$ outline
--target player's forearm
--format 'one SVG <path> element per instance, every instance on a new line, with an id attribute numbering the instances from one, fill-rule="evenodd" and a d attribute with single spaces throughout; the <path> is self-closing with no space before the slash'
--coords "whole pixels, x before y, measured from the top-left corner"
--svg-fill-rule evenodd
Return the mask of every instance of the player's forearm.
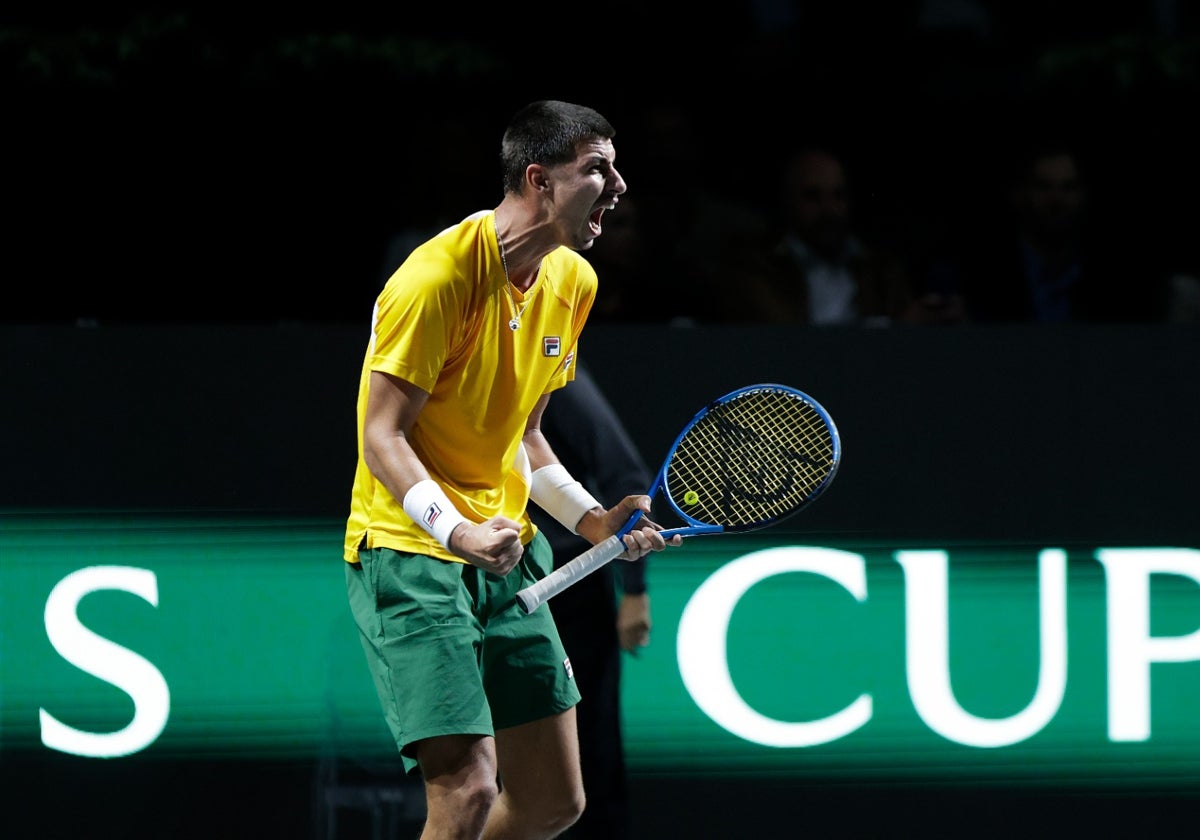
<path id="1" fill-rule="evenodd" d="M 528 458 L 531 471 L 535 471 L 544 466 L 561 463 L 559 459 L 545 436 L 539 428 L 531 428 L 526 430 L 522 438 L 522 442 Z"/>
<path id="2" fill-rule="evenodd" d="M 368 429 L 364 434 L 364 459 L 373 476 L 384 485 L 394 498 L 402 500 L 415 483 L 431 478 L 428 472 L 402 433 L 373 434 Z"/>

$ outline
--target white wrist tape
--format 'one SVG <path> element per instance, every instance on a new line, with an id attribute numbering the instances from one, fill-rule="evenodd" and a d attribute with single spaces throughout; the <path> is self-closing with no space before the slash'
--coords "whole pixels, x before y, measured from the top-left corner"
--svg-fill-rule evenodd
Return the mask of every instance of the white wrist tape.
<path id="1" fill-rule="evenodd" d="M 560 464 L 551 464 L 534 471 L 531 478 L 530 498 L 558 522 L 573 533 L 577 533 L 576 526 L 587 512 L 602 505 Z"/>
<path id="2" fill-rule="evenodd" d="M 438 484 L 430 478 L 415 483 L 405 495 L 403 505 L 405 512 L 418 524 L 449 550 L 450 536 L 458 524 L 469 521 L 461 515 Z"/>

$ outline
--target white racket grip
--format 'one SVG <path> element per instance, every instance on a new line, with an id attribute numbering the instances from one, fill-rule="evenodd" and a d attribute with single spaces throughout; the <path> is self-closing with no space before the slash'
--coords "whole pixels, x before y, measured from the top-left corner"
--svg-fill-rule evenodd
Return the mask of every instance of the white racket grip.
<path id="1" fill-rule="evenodd" d="M 525 614 L 530 614 L 543 603 L 572 585 L 582 578 L 613 560 L 626 549 L 621 537 L 614 535 L 599 543 L 549 574 L 544 578 L 517 593 L 517 598 Z"/>

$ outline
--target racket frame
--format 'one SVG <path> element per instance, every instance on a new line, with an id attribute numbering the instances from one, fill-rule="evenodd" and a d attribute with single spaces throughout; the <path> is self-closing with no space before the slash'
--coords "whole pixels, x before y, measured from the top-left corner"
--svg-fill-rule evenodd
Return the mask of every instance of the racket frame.
<path id="1" fill-rule="evenodd" d="M 661 530 L 662 537 L 668 540 L 677 535 L 685 537 L 762 529 L 786 519 L 813 503 L 828 488 L 841 464 L 840 435 L 832 418 L 823 406 L 806 393 L 791 387 L 773 383 L 762 383 L 739 388 L 718 398 L 699 410 L 677 435 L 646 494 L 653 499 L 661 494 L 675 512 L 688 525 Z M 817 486 L 810 490 L 803 500 L 779 516 L 763 521 L 736 527 L 703 522 L 687 514 L 674 499 L 668 486 L 669 468 L 682 441 L 695 426 L 719 407 L 755 390 L 768 390 L 787 394 L 799 398 L 815 411 L 827 429 L 830 437 L 830 467 Z M 527 614 L 583 577 L 612 561 L 625 551 L 623 539 L 643 516 L 643 511 L 636 511 L 617 532 L 553 571 L 541 580 L 518 592 L 517 599 L 523 611 Z"/>

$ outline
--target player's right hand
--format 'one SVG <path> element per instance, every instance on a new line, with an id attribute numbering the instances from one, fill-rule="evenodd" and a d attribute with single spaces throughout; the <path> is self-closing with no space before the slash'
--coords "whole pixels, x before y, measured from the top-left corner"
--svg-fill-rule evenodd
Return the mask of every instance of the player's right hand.
<path id="1" fill-rule="evenodd" d="M 525 549 L 520 540 L 520 523 L 504 516 L 495 516 L 482 523 L 471 525 L 462 523 L 454 531 L 450 540 L 450 547 L 453 553 L 473 565 L 500 576 L 505 576 L 517 565 Z"/>

